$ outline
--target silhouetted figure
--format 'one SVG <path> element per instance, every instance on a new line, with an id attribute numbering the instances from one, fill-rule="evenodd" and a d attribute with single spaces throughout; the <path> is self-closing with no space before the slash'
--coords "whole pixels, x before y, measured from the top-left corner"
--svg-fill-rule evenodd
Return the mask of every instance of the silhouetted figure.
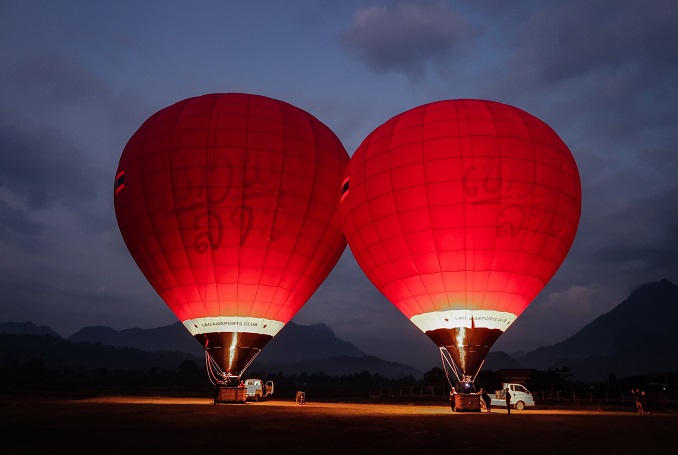
<path id="1" fill-rule="evenodd" d="M 644 396 L 643 397 L 644 392 L 641 392 L 640 389 L 631 389 L 631 394 L 635 396 L 635 401 L 638 414 L 639 415 L 644 415 L 645 413 L 643 406 Z"/>
<path id="2" fill-rule="evenodd" d="M 484 388 L 481 388 L 480 391 L 481 397 L 485 405 L 487 412 L 490 413 L 491 411 L 491 399 L 490 395 L 486 392 Z"/>
<path id="3" fill-rule="evenodd" d="M 509 392 L 509 388 L 506 388 L 505 393 L 505 397 L 507 409 L 508 414 L 510 415 L 511 405 L 511 396 Z"/>
<path id="4" fill-rule="evenodd" d="M 221 384 L 217 382 L 214 386 L 214 405 L 219 404 L 219 397 Z"/>

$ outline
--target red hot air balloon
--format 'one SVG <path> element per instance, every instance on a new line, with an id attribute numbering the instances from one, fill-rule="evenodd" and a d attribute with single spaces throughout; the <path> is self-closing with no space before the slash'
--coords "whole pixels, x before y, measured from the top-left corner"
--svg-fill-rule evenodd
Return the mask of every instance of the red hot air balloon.
<path id="1" fill-rule="evenodd" d="M 359 265 L 375 286 L 407 317 L 433 340 L 453 361 L 458 379 L 472 382 L 491 346 L 525 309 L 553 276 L 567 254 L 575 237 L 581 211 L 581 187 L 576 163 L 566 145 L 548 125 L 520 109 L 495 102 L 479 100 L 447 100 L 420 106 L 396 116 L 374 130 L 363 142 L 352 157 L 345 173 L 341 206 L 341 215 L 347 241 Z"/>
<path id="2" fill-rule="evenodd" d="M 114 197 L 116 215 L 122 236 L 133 258 L 154 289 L 206 351 L 212 381 L 225 384 L 239 376 L 270 339 L 294 316 L 334 267 L 346 245 L 339 213 L 340 186 L 349 157 L 336 135 L 312 115 L 285 102 L 256 95 L 230 93 L 205 95 L 181 101 L 160 111 L 146 120 L 124 148 L 116 175 Z"/>

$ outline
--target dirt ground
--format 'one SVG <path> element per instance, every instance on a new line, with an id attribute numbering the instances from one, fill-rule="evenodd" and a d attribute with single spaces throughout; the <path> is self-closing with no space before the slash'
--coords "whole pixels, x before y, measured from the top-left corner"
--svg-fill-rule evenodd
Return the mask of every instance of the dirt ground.
<path id="1" fill-rule="evenodd" d="M 632 412 L 609 412 L 541 410 L 511 411 L 497 410 L 491 414 L 455 413 L 445 406 L 411 404 L 397 405 L 373 404 L 315 403 L 298 406 L 292 401 L 267 401 L 258 403 L 213 405 L 209 399 L 131 397 L 106 397 L 83 399 L 31 399 L 4 396 L 0 398 L 0 452 L 4 454 L 40 453 L 45 454 L 133 454 L 144 452 L 163 454 L 205 454 L 209 453 L 264 454 L 364 454 L 471 454 L 678 454 L 678 413 L 653 413 L 641 417 Z"/>

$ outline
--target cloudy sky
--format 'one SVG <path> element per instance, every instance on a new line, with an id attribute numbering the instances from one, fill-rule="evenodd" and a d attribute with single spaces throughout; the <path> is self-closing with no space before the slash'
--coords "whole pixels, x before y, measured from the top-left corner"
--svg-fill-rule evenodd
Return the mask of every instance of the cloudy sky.
<path id="1" fill-rule="evenodd" d="M 141 275 L 121 239 L 113 209 L 113 178 L 122 149 L 141 123 L 156 111 L 185 98 L 213 92 L 246 92 L 284 100 L 309 112 L 333 129 L 351 155 L 366 135 L 389 118 L 416 106 L 441 99 L 470 98 L 490 99 L 520 107 L 552 125 L 574 154 L 582 178 L 583 212 L 575 244 L 557 275 L 495 346 L 495 350 L 527 351 L 563 340 L 622 301 L 637 285 L 666 278 L 678 283 L 678 2 L 672 0 L 472 1 L 190 1 L 5 0 L 0 3 L 0 323 L 29 321 L 51 327 L 66 337 L 88 325 L 153 328 L 175 322 L 175 318 Z M 424 368 L 438 364 L 437 347 L 374 289 L 347 250 L 331 275 L 293 320 L 301 325 L 322 322 L 367 353 Z"/>

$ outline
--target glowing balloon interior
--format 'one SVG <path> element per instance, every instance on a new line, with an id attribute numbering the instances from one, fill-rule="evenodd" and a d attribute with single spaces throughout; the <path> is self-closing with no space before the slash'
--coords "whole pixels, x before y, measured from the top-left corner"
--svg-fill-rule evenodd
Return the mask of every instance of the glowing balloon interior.
<path id="1" fill-rule="evenodd" d="M 575 237 L 581 211 L 581 186 L 576 164 L 570 151 L 554 131 L 542 121 L 519 109 L 492 101 L 472 100 L 447 100 L 424 105 L 398 115 L 377 128 L 365 139 L 352 157 L 346 171 L 342 189 L 341 216 L 348 243 L 360 267 L 379 290 L 403 313 L 440 347 L 448 352 L 465 377 L 474 377 L 491 346 L 525 309 L 555 273 L 566 256 Z"/>
<path id="2" fill-rule="evenodd" d="M 338 208 L 341 181 L 349 157 L 336 135 L 312 115 L 287 103 L 262 96 L 230 93 L 205 95 L 181 101 L 158 112 L 149 118 L 130 139 L 121 156 L 115 182 L 115 209 L 121 233 L 132 256 L 152 286 L 219 367 L 222 378 L 238 377 L 261 349 L 296 313 L 331 271 L 346 246 Z"/>

